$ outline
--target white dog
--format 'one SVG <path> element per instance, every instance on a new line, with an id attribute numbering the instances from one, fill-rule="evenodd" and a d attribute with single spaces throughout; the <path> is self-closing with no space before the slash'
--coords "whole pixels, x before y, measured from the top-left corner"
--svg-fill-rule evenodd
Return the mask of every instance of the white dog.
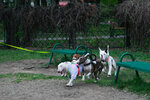
<path id="1" fill-rule="evenodd" d="M 84 58 L 88 60 L 85 60 L 85 62 L 82 63 L 84 64 L 83 70 L 85 71 L 83 73 L 82 79 L 84 81 L 85 80 L 85 76 L 87 76 L 88 79 L 90 78 L 90 75 L 91 75 L 92 65 L 90 59 L 87 59 L 87 57 L 86 56 L 88 56 L 89 54 L 85 55 L 85 56 L 82 56 L 82 57 L 79 55 L 78 54 L 75 54 L 72 56 L 72 63 L 76 62 L 79 58 L 82 59 L 83 58 L 84 59 Z M 80 57 L 81 57 L 81 58 Z M 87 74 L 87 75 L 86 74 Z"/>
<path id="2" fill-rule="evenodd" d="M 108 45 L 106 50 L 104 51 L 99 48 L 99 52 L 101 61 L 105 63 L 106 65 L 108 63 L 108 77 L 112 76 L 111 75 L 112 68 L 114 68 L 115 69 L 115 73 L 116 73 L 116 63 L 112 56 L 109 55 L 109 45 Z M 104 71 L 105 70 L 107 67 L 104 67 Z"/>
<path id="3" fill-rule="evenodd" d="M 69 62 L 63 62 L 59 64 L 58 67 L 58 71 L 57 69 L 58 73 L 65 73 L 69 74 L 69 79 L 70 79 L 68 83 L 65 85 L 70 87 L 71 86 L 73 86 L 73 80 L 75 80 L 77 76 L 77 75 L 81 74 L 81 73 L 83 69 L 83 64 L 80 64 L 80 65 Z"/>
<path id="4" fill-rule="evenodd" d="M 80 57 L 77 61 L 71 62 L 63 62 L 58 65 L 58 71 L 57 69 L 58 73 L 64 73 L 69 74 L 69 79 L 70 79 L 68 83 L 67 82 L 66 86 L 73 86 L 73 80 L 75 80 L 77 76 L 78 75 L 82 73 L 84 65 L 83 64 L 87 58 L 89 54 L 88 52 L 85 56 Z"/>

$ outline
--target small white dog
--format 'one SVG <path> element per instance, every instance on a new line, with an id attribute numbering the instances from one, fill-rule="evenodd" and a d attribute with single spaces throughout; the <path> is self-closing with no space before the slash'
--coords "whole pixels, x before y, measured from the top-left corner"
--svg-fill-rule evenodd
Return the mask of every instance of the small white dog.
<path id="1" fill-rule="evenodd" d="M 116 63 L 112 56 L 109 55 L 109 45 L 108 45 L 106 50 L 104 51 L 99 48 L 99 52 L 101 61 L 105 63 L 106 66 L 108 62 L 108 77 L 112 76 L 111 75 L 112 68 L 114 68 L 115 69 L 115 73 L 116 75 Z M 104 67 L 104 69 L 105 71 L 107 67 Z"/>
<path id="2" fill-rule="evenodd" d="M 85 61 L 87 56 L 88 58 L 89 53 L 88 53 L 83 57 L 79 58 L 77 61 L 71 62 L 63 62 L 58 65 L 58 71 L 57 69 L 58 73 L 64 73 L 69 74 L 70 79 L 69 77 L 70 80 L 69 81 L 66 85 L 67 86 L 73 86 L 73 80 L 75 80 L 77 76 L 78 75 L 82 73 L 84 65 L 83 67 L 83 64 Z"/>

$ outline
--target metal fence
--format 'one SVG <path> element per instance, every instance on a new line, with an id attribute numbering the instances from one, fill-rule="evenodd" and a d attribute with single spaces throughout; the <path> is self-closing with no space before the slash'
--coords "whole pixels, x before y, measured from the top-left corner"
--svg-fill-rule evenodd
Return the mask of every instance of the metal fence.
<path id="1" fill-rule="evenodd" d="M 106 22 L 102 22 L 104 23 L 100 23 L 97 27 L 90 27 L 87 32 L 76 32 L 74 36 L 74 43 L 75 47 L 79 45 L 85 45 L 87 47 L 92 48 L 96 48 L 101 47 L 103 48 L 107 46 L 105 45 L 110 45 L 111 48 L 124 48 L 125 46 L 125 30 L 123 29 L 110 29 L 111 25 L 110 25 Z M 67 49 L 69 46 L 69 34 L 67 33 L 62 33 L 58 31 L 59 32 L 51 33 L 43 33 L 41 32 L 33 33 L 31 37 L 30 36 L 27 38 L 31 38 L 30 47 L 37 48 L 52 48 L 52 46 L 56 43 L 62 43 Z M 2 42 L 6 42 L 6 33 L 2 32 L 1 33 L 1 37 L 0 41 Z M 22 46 L 24 45 L 20 44 L 16 46 Z"/>
<path id="2" fill-rule="evenodd" d="M 89 27 L 91 28 L 86 31 L 88 32 L 78 32 L 74 33 L 74 43 L 75 47 L 79 45 L 85 45 L 87 47 L 91 48 L 106 47 L 106 45 L 110 45 L 111 48 L 124 48 L 125 46 L 125 30 L 123 29 L 110 29 L 111 25 L 110 25 L 106 22 L 102 22 L 104 23 L 100 23 L 97 27 Z M 58 31 L 57 33 L 35 33 L 32 38 L 32 44 L 31 46 L 35 48 L 50 48 L 56 43 L 62 43 L 67 49 L 69 46 L 69 34 L 65 33 L 62 33 Z"/>

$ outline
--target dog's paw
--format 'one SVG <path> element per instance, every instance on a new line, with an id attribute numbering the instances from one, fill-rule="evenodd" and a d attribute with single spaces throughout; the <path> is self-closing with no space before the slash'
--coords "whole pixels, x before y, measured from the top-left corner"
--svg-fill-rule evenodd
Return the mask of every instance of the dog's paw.
<path id="1" fill-rule="evenodd" d="M 66 87 L 72 87 L 74 85 L 70 85 L 66 84 Z"/>
<path id="2" fill-rule="evenodd" d="M 97 83 L 97 80 L 94 80 L 94 83 Z"/>
<path id="3" fill-rule="evenodd" d="M 111 75 L 107 75 L 108 79 Z"/>
<path id="4" fill-rule="evenodd" d="M 72 87 L 74 85 L 72 84 L 66 84 L 66 87 Z"/>
<path id="5" fill-rule="evenodd" d="M 98 77 L 95 79 L 100 80 Z"/>
<path id="6" fill-rule="evenodd" d="M 85 81 L 85 78 L 82 78 L 82 81 Z"/>
<path id="7" fill-rule="evenodd" d="M 62 77 L 64 77 L 63 73 L 61 76 Z"/>

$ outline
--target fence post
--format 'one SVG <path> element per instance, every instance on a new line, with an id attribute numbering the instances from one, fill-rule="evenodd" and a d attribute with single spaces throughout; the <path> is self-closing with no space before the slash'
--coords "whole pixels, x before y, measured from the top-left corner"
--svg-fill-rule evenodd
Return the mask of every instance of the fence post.
<path id="1" fill-rule="evenodd" d="M 76 42 L 75 44 L 76 40 L 76 36 L 75 32 L 70 31 L 69 34 L 69 48 L 75 48 L 76 46 Z"/>
<path id="2" fill-rule="evenodd" d="M 126 47 L 130 47 L 131 46 L 130 39 L 130 32 L 129 25 L 130 24 L 126 23 L 126 37 L 125 41 Z"/>

